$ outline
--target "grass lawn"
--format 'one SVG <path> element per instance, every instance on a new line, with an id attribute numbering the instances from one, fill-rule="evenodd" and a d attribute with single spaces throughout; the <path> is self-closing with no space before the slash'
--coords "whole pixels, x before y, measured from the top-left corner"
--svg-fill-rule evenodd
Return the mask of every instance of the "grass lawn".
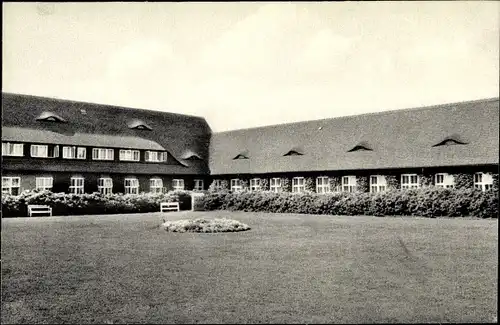
<path id="1" fill-rule="evenodd" d="M 2 323 L 335 323 L 440 322 L 491 322 L 497 314 L 498 220 L 349 217 L 233 212 L 174 212 L 166 214 L 169 220 L 202 217 L 228 217 L 248 224 L 252 229 L 244 232 L 211 234 L 189 233 L 169 233 L 157 227 L 162 218 L 160 213 L 124 215 L 3 219 L 1 235 L 2 253 Z"/>

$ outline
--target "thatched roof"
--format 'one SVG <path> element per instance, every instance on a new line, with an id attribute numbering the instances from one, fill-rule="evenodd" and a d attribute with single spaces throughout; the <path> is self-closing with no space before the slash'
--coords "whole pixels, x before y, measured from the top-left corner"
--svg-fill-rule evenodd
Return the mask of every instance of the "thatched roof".
<path id="1" fill-rule="evenodd" d="M 400 110 L 269 126 L 216 133 L 212 135 L 210 147 L 210 168 L 212 174 L 231 174 L 341 170 L 372 169 L 499 164 L 499 99 L 495 98 L 412 109 L 404 109 Z M 247 160 L 233 160 L 235 153 L 247 150 L 251 153 Z M 458 145 L 435 145 L 450 139 Z M 294 151 L 303 155 L 284 155 Z"/>

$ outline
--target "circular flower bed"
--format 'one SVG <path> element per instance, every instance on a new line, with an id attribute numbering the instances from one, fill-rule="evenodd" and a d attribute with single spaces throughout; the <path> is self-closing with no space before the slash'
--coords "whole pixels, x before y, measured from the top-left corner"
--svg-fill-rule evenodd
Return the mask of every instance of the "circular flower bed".
<path id="1" fill-rule="evenodd" d="M 173 221 L 167 221 L 162 224 L 162 226 L 166 231 L 175 232 L 196 232 L 205 233 L 228 232 L 245 231 L 251 229 L 248 225 L 235 220 L 223 218 L 207 219 L 201 218 L 196 219 L 188 219 Z"/>

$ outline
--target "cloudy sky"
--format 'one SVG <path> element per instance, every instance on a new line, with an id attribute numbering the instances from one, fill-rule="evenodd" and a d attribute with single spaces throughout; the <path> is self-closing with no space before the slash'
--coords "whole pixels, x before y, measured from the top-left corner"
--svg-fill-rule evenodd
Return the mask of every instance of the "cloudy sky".
<path id="1" fill-rule="evenodd" d="M 205 116 L 214 132 L 257 126 L 485 98 L 499 97 L 499 23 L 500 1 L 413 2 L 374 2 L 168 3 L 60 3 L 53 4 L 21 3 L 3 3 L 3 91 Z"/>

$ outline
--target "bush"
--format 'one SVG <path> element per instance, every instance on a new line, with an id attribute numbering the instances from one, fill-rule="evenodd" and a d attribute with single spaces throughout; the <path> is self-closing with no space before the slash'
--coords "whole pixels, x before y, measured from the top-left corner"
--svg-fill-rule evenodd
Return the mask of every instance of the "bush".
<path id="1" fill-rule="evenodd" d="M 166 231 L 175 232 L 199 232 L 206 233 L 229 232 L 245 231 L 250 229 L 249 226 L 238 221 L 224 218 L 220 219 L 216 218 L 215 219 L 211 219 L 197 218 L 199 219 L 189 220 L 167 221 L 161 225 Z"/>
<path id="2" fill-rule="evenodd" d="M 430 217 L 444 216 L 453 217 L 472 216 L 482 218 L 497 218 L 498 208 L 498 192 L 494 191 L 483 192 L 475 189 L 448 189 L 432 187 L 419 188 L 421 189 L 403 190 L 393 190 L 376 193 L 335 193 L 325 194 L 305 193 L 295 194 L 283 192 L 279 193 L 269 192 L 245 192 L 241 193 L 221 192 L 212 192 L 198 199 L 196 209 L 205 211 L 216 210 L 225 210 L 257 212 L 286 213 L 322 214 L 335 215 L 355 215 L 396 216 L 407 215 Z"/>
<path id="3" fill-rule="evenodd" d="M 110 194 L 104 195 L 99 193 L 85 194 L 79 194 L 53 193 L 49 191 L 23 191 L 20 196 L 2 195 L 2 217 L 16 217 L 27 216 L 27 205 L 32 204 L 48 205 L 52 207 L 53 215 L 107 214 L 149 212 L 157 212 L 161 202 L 178 202 L 181 210 L 191 209 L 191 196 L 189 192 L 185 191 L 179 191 L 164 193 L 119 194 Z"/>

